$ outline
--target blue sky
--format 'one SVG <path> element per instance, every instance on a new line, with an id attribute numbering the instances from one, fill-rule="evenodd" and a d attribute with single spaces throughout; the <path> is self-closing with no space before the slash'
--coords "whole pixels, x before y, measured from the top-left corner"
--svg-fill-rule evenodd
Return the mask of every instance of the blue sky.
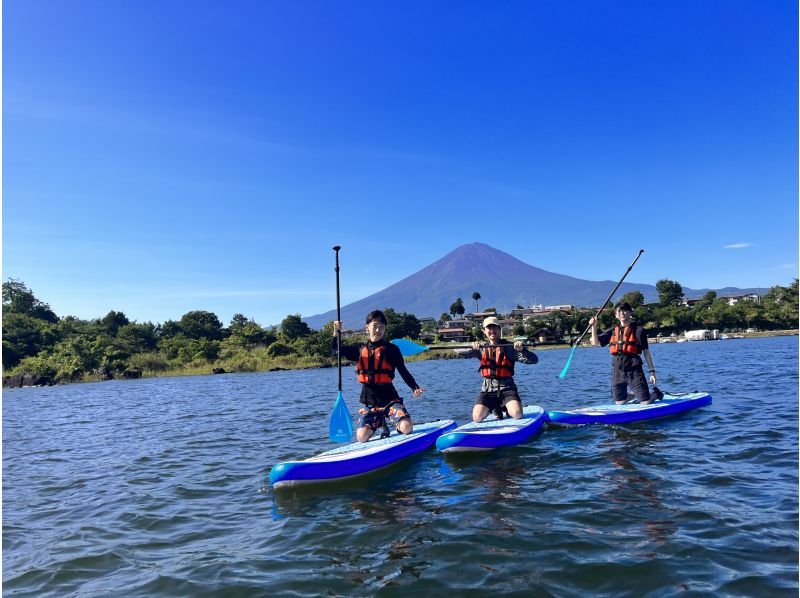
<path id="1" fill-rule="evenodd" d="M 214 311 L 226 325 L 237 311 L 267 326 L 291 314 L 313 315 L 336 307 L 332 245 L 340 245 L 342 304 L 365 297 L 423 268 L 460 245 L 480 240 L 545 270 L 592 280 L 617 280 L 641 247 L 647 250 L 627 280 L 650 284 L 667 277 L 691 288 L 762 287 L 791 283 L 798 271 L 797 3 L 789 1 L 512 1 L 500 3 L 457 1 L 201 1 L 7 0 L 3 2 L 3 279 L 21 279 L 61 316 L 100 317 L 114 308 L 139 321 L 163 322 L 195 309 Z"/>

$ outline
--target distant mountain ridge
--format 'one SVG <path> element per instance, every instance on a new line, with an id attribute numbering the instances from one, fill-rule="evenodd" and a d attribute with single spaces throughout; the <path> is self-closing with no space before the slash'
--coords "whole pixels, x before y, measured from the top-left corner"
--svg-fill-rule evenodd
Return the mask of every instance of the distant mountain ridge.
<path id="1" fill-rule="evenodd" d="M 341 308 L 342 319 L 346 328 L 360 328 L 367 313 L 372 310 L 390 307 L 397 311 L 411 313 L 421 318 L 428 316 L 436 318 L 449 311 L 450 305 L 460 296 L 468 312 L 475 306 L 471 295 L 476 291 L 481 294 L 480 306 L 492 306 L 504 313 L 519 305 L 528 306 L 533 302 L 544 305 L 572 304 L 578 307 L 600 307 L 618 281 L 589 281 L 547 271 L 525 263 L 509 254 L 482 243 L 477 242 L 458 247 L 447 255 L 419 271 L 376 293 Z M 641 291 L 647 303 L 658 301 L 658 294 L 654 285 L 624 282 L 615 295 L 615 299 L 630 291 Z M 336 317 L 336 309 L 303 319 L 312 327 L 319 328 Z M 756 289 L 727 288 L 714 290 L 720 295 L 755 293 Z M 700 298 L 711 289 L 684 289 L 685 298 Z"/>

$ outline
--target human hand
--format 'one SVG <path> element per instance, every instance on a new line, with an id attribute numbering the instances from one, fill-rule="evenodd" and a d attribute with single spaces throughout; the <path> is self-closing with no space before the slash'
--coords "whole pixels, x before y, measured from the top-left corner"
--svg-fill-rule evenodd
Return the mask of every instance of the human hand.
<path id="1" fill-rule="evenodd" d="M 473 350 L 479 350 L 480 348 L 480 343 L 476 341 L 477 342 L 473 342 L 472 345 L 471 344 Z"/>
<path id="2" fill-rule="evenodd" d="M 514 349 L 519 350 L 517 351 L 522 350 L 524 345 L 522 341 L 516 341 L 513 346 L 514 346 Z"/>
<path id="3" fill-rule="evenodd" d="M 656 375 L 653 373 L 651 373 L 650 376 L 650 381 L 651 385 L 656 385 L 656 380 L 657 382 Z"/>
<path id="4" fill-rule="evenodd" d="M 335 337 L 337 331 L 338 333 L 341 329 L 341 322 L 339 321 L 334 320 L 333 323 L 333 331 Z"/>
<path id="5" fill-rule="evenodd" d="M 592 327 L 596 327 L 597 323 L 597 318 L 593 316 L 594 317 L 591 317 L 589 321 L 589 325 Z"/>
<path id="6" fill-rule="evenodd" d="M 415 389 L 412 391 L 412 395 L 416 398 L 420 396 L 424 393 L 426 389 L 422 387 L 418 387 L 420 388 Z"/>

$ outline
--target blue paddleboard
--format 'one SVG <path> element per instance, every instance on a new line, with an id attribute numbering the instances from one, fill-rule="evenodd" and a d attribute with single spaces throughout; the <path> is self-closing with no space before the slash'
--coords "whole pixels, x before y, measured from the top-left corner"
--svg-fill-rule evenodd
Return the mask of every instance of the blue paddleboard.
<path id="1" fill-rule="evenodd" d="M 528 440 L 540 430 L 545 420 L 545 412 L 540 406 L 523 406 L 523 417 L 519 420 L 508 417 L 501 420 L 492 417 L 478 423 L 472 422 L 461 426 L 440 436 L 436 441 L 437 449 L 446 453 L 455 452 L 468 452 L 493 450 L 501 447 L 523 443 Z"/>
<path id="2" fill-rule="evenodd" d="M 608 424 L 617 424 L 634 422 L 658 418 L 673 415 L 701 407 L 709 404 L 713 401 L 711 395 L 707 393 L 696 392 L 680 395 L 664 394 L 663 398 L 659 401 L 646 405 L 634 403 L 620 405 L 612 404 L 606 404 L 580 408 L 566 411 L 548 410 L 546 415 L 548 422 L 557 425 Z"/>
<path id="3" fill-rule="evenodd" d="M 270 484 L 275 488 L 285 487 L 324 482 L 339 481 L 368 473 L 387 466 L 428 449 L 441 434 L 456 427 L 454 420 L 440 420 L 427 423 L 415 424 L 411 434 L 405 435 L 393 431 L 391 437 L 380 439 L 377 434 L 366 443 L 353 443 L 335 448 L 301 461 L 290 461 L 276 464 L 269 473 Z"/>

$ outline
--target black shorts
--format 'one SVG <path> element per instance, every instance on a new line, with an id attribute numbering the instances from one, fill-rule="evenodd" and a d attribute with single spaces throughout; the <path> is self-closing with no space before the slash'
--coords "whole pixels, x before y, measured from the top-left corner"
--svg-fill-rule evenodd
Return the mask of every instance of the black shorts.
<path id="1" fill-rule="evenodd" d="M 647 403 L 651 400 L 647 381 L 644 373 L 641 368 L 628 372 L 616 370 L 612 376 L 612 382 L 611 386 L 612 398 L 615 402 L 619 403 L 627 401 L 627 394 L 629 389 L 633 392 L 639 402 Z"/>
<path id="2" fill-rule="evenodd" d="M 493 392 L 480 392 L 475 402 L 475 405 L 483 405 L 492 411 L 500 407 L 506 406 L 508 402 L 516 400 L 515 401 L 522 403 L 515 388 L 508 388 Z"/>

